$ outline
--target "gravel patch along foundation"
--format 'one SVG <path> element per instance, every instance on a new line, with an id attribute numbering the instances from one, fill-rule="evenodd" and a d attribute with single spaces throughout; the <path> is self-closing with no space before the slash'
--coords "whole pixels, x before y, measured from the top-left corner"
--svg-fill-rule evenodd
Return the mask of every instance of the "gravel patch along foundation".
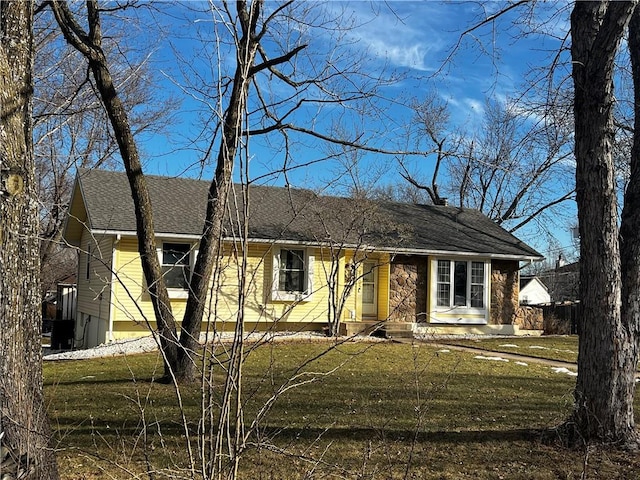
<path id="1" fill-rule="evenodd" d="M 156 351 L 159 349 L 155 339 L 150 335 L 137 339 L 120 340 L 104 344 L 88 349 L 65 351 L 51 351 L 45 348 L 43 354 L 43 360 L 74 360 L 107 357 Z M 246 334 L 245 339 L 250 342 L 263 341 L 297 341 L 320 342 L 330 342 L 335 340 L 320 333 L 308 332 L 263 332 Z M 208 338 L 203 333 L 200 338 L 200 343 L 217 341 L 226 342 L 231 342 L 233 338 L 233 333 L 224 333 L 216 335 L 213 341 L 210 334 Z M 339 341 L 352 341 L 377 342 L 386 340 L 381 338 L 356 336 L 351 338 L 340 337 Z"/>
<path id="2" fill-rule="evenodd" d="M 157 345 L 152 336 L 148 336 L 139 339 L 123 340 L 106 344 L 102 344 L 90 349 L 63 351 L 52 351 L 45 349 L 43 353 L 43 360 L 71 360 L 95 358 L 115 356 L 128 354 L 149 352 L 157 350 Z"/>

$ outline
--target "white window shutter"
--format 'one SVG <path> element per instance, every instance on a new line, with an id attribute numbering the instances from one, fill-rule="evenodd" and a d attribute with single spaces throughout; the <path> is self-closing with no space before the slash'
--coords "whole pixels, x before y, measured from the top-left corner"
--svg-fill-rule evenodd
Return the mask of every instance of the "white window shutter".
<path id="1" fill-rule="evenodd" d="M 275 249 L 272 258 L 273 263 L 272 274 L 271 297 L 272 300 L 279 300 L 279 276 L 280 254 L 280 249 Z"/>
<path id="2" fill-rule="evenodd" d="M 198 248 L 193 248 L 190 257 L 190 264 L 191 271 L 192 273 L 195 268 L 196 261 L 199 253 L 199 252 Z"/>
<path id="3" fill-rule="evenodd" d="M 306 294 L 307 300 L 310 300 L 314 292 L 313 286 L 314 284 L 314 262 L 315 258 L 313 254 L 311 253 L 307 255 L 307 285 Z"/>

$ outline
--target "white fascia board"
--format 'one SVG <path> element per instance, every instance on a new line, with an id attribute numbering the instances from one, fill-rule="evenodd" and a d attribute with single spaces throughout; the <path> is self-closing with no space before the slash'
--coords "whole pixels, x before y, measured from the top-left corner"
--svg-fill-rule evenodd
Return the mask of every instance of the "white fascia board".
<path id="1" fill-rule="evenodd" d="M 526 261 L 541 261 L 545 258 L 543 257 L 523 255 L 503 254 L 480 252 L 441 251 L 437 250 L 404 249 L 403 249 L 381 249 L 378 251 L 385 251 L 389 253 L 402 254 L 423 255 L 445 257 L 467 257 L 511 260 Z"/>
<path id="2" fill-rule="evenodd" d="M 120 236 L 137 237 L 137 233 L 134 231 L 114 230 L 102 229 L 92 229 L 91 232 L 94 235 L 111 235 L 115 236 L 120 235 Z M 176 239 L 195 240 L 199 240 L 202 235 L 187 234 L 163 233 L 156 233 L 154 237 L 161 239 Z"/>

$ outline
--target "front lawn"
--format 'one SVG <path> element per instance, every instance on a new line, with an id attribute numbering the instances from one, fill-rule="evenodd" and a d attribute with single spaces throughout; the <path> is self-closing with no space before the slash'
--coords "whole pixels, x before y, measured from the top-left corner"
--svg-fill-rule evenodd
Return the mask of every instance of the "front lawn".
<path id="1" fill-rule="evenodd" d="M 386 343 L 343 345 L 304 369 L 317 381 L 284 393 L 260 426 L 240 464 L 241 479 L 351 478 L 384 479 L 401 478 L 450 479 L 520 479 L 639 478 L 640 458 L 611 451 L 591 451 L 586 462 L 583 451 L 566 450 L 555 444 L 542 444 L 539 433 L 561 423 L 571 410 L 574 377 L 555 372 L 547 366 L 509 362 L 430 346 Z M 104 359 L 45 363 L 46 393 L 52 420 L 59 442 L 62 478 L 190 478 L 185 470 L 185 436 L 173 386 L 151 382 L 151 377 L 162 373 L 157 353 Z M 253 351 L 245 364 L 245 424 L 249 424 L 258 408 L 282 381 L 290 376 L 298 365 L 325 349 L 329 344 L 296 342 L 264 345 Z M 181 397 L 192 437 L 197 433 L 201 401 L 199 386 L 181 387 Z M 197 457 L 198 445 L 193 442 L 193 454 Z M 334 374 L 322 375 L 338 366 Z"/>

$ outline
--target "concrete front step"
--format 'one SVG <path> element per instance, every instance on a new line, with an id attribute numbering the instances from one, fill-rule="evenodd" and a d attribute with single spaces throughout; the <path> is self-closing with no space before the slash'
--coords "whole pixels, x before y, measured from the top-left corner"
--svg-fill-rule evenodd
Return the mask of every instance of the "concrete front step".
<path id="1" fill-rule="evenodd" d="M 388 338 L 392 339 L 401 338 L 413 338 L 413 333 L 412 331 L 400 330 L 385 330 L 385 337 Z"/>
<path id="2" fill-rule="evenodd" d="M 384 332 L 386 338 L 413 338 L 413 324 L 406 322 L 389 322 L 384 325 Z"/>
<path id="3" fill-rule="evenodd" d="M 342 326 L 344 330 L 344 332 L 347 336 L 360 335 L 370 335 L 379 330 L 381 330 L 383 322 L 376 320 L 363 320 L 361 321 L 346 321 L 342 322 Z"/>

